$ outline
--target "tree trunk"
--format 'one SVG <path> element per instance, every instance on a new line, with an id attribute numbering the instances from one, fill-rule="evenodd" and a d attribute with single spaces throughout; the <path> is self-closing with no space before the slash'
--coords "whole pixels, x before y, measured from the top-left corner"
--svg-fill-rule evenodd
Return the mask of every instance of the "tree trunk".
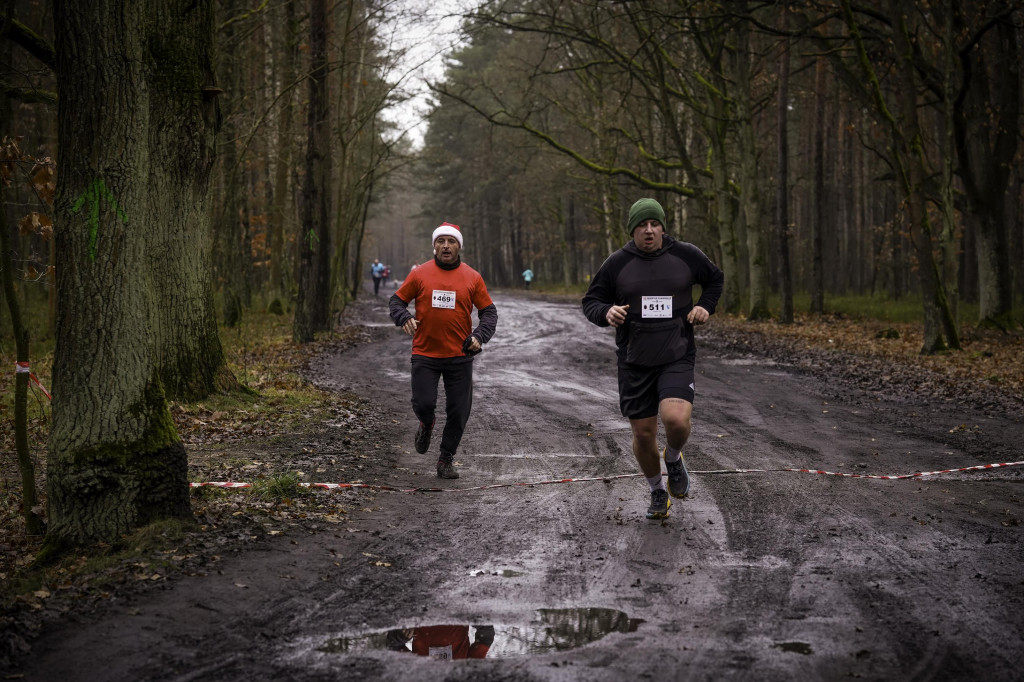
<path id="1" fill-rule="evenodd" d="M 59 0 L 55 3 L 56 71 L 60 87 L 58 191 L 56 202 L 57 276 L 59 311 L 53 371 L 53 419 L 47 458 L 49 525 L 45 557 L 64 546 L 100 541 L 113 542 L 138 527 L 161 518 L 191 519 L 185 452 L 171 418 L 155 364 L 156 343 L 149 327 L 151 307 L 163 304 L 148 285 L 154 247 L 160 237 L 160 223 L 153 221 L 155 197 L 180 192 L 177 186 L 151 187 L 151 112 L 161 98 L 172 98 L 163 83 L 147 81 L 148 49 L 157 37 L 149 33 L 145 5 L 127 0 L 96 0 L 88 4 Z M 177 45 L 179 24 L 163 27 L 165 37 Z M 200 68 L 197 55 L 184 54 L 196 70 Z"/>
<path id="2" fill-rule="evenodd" d="M 240 108 L 244 98 L 241 57 L 235 33 L 235 22 L 226 22 L 218 37 L 221 43 L 233 48 L 232 52 L 225 51 L 218 63 L 220 75 L 226 92 L 225 101 L 229 103 L 221 133 L 222 145 L 220 163 L 222 182 L 222 198 L 217 211 L 217 256 L 218 274 L 223 283 L 223 320 L 226 327 L 234 328 L 240 324 L 245 300 L 249 297 L 246 290 L 250 257 L 244 252 L 245 234 L 245 209 L 244 182 L 238 150 L 238 141 L 241 136 L 239 122 Z M 238 0 L 228 0 L 223 10 L 230 16 L 238 10 Z"/>
<path id="3" fill-rule="evenodd" d="M 315 332 L 327 329 L 329 321 L 330 277 L 330 185 L 331 176 L 330 129 L 328 114 L 327 61 L 327 33 L 326 0 L 312 0 L 310 19 L 310 43 L 311 65 L 306 174 L 304 179 L 300 244 L 300 283 L 293 327 L 293 339 L 300 344 L 313 341 Z"/>
<path id="4" fill-rule="evenodd" d="M 297 22 L 295 18 L 295 0 L 285 0 L 285 21 L 278 29 L 282 44 L 281 57 L 281 86 L 289 90 L 282 96 L 278 132 L 278 144 L 273 188 L 274 196 L 271 217 L 271 264 L 268 290 L 274 295 L 281 295 L 285 290 L 283 265 L 288 261 L 284 246 L 284 239 L 286 220 L 286 209 L 290 203 L 291 189 L 288 181 L 292 157 L 291 152 L 292 146 L 291 142 L 294 101 L 292 86 L 296 76 Z"/>
<path id="5" fill-rule="evenodd" d="M 916 252 L 924 313 L 924 342 L 921 352 L 927 354 L 943 350 L 960 348 L 959 334 L 948 303 L 935 258 L 936 247 L 932 222 L 928 214 L 925 187 L 927 173 L 924 163 L 918 108 L 917 86 L 911 61 L 906 15 L 902 15 L 894 24 L 894 36 L 897 53 L 896 71 L 899 79 L 897 97 L 900 116 L 900 128 L 894 127 L 894 151 L 901 173 L 909 228 Z"/>
<path id="6" fill-rule="evenodd" d="M 790 262 L 789 227 L 788 126 L 788 110 L 790 59 L 788 42 L 783 42 L 778 69 L 777 136 L 777 179 L 776 224 L 780 293 L 781 299 L 780 322 L 789 324 L 794 321 L 792 274 Z M 783 28 L 786 28 L 785 11 L 783 17 Z"/>
<path id="7" fill-rule="evenodd" d="M 978 257 L 979 324 L 1005 330 L 1012 326 L 1012 276 L 1009 257 L 1009 225 L 1006 218 L 1006 204 L 1012 169 L 1019 145 L 1020 123 L 1021 81 L 1016 31 L 1010 21 L 1003 21 L 997 26 L 993 39 L 985 41 L 982 49 L 972 49 L 962 57 L 966 81 L 963 96 L 954 113 L 959 172 L 968 202 L 968 220 L 975 231 Z M 999 67 L 990 67 L 985 58 L 988 52 L 993 53 L 992 62 Z M 988 72 L 990 68 L 1000 69 L 997 78 Z"/>
<path id="8" fill-rule="evenodd" d="M 0 226 L 0 274 L 2 278 L 2 288 L 9 312 L 16 346 L 16 370 L 14 403 L 15 443 L 19 468 L 22 480 L 22 506 L 27 534 L 40 535 L 45 531 L 45 525 L 34 510 L 36 503 L 35 468 L 30 454 L 27 430 L 27 398 L 29 378 L 29 334 L 22 321 L 20 303 L 14 289 L 13 265 L 11 260 L 10 233 L 6 220 Z M 0 182 L 0 207 L 4 207 L 4 183 Z"/>
<path id="9" fill-rule="evenodd" d="M 741 197 L 742 209 L 746 225 L 748 269 L 750 282 L 748 320 L 770 319 L 771 315 L 768 299 L 768 266 L 766 233 L 771 230 L 764 225 L 762 213 L 762 198 L 760 174 L 757 167 L 758 155 L 754 130 L 754 118 L 750 87 L 750 62 L 751 58 L 748 28 L 740 28 L 739 33 L 739 48 L 736 55 L 737 83 L 736 103 L 742 186 Z"/>
<path id="10" fill-rule="evenodd" d="M 210 0 L 189 5 L 191 9 L 183 10 L 184 0 L 162 0 L 150 3 L 151 37 L 148 46 L 149 119 L 150 151 L 149 178 L 151 217 L 154 237 L 149 260 L 149 283 L 159 304 L 150 308 L 158 372 L 168 398 L 189 401 L 199 400 L 214 392 L 237 388 L 237 382 L 227 367 L 220 340 L 213 297 L 212 266 L 212 237 L 208 196 L 218 115 L 213 70 L 213 6 Z"/>
<path id="11" fill-rule="evenodd" d="M 813 197 L 814 217 L 811 221 L 812 270 L 811 275 L 811 300 L 810 313 L 821 316 L 824 312 L 824 277 L 822 237 L 826 212 L 825 208 L 824 175 L 825 171 L 824 156 L 825 116 L 826 97 L 824 92 L 825 66 L 824 58 L 819 57 L 816 62 L 812 154 Z"/>

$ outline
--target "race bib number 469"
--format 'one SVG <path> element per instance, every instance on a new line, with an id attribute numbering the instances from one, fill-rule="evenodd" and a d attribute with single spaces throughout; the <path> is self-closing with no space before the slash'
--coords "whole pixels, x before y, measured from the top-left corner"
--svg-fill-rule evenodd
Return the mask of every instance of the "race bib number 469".
<path id="1" fill-rule="evenodd" d="M 428 657 L 437 660 L 452 660 L 453 656 L 453 649 L 452 644 L 440 647 L 428 647 Z"/>
<path id="2" fill-rule="evenodd" d="M 432 290 L 432 308 L 454 309 L 456 301 L 456 292 L 452 291 L 438 290 Z"/>
<path id="3" fill-rule="evenodd" d="M 672 305 L 673 301 L 672 296 L 642 296 L 642 318 L 672 318 Z"/>

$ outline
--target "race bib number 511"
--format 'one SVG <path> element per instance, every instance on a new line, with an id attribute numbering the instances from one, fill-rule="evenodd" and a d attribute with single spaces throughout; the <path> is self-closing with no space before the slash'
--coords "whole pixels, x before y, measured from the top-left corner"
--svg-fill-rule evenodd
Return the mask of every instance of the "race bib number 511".
<path id="1" fill-rule="evenodd" d="M 672 318 L 672 305 L 673 301 L 672 296 L 642 296 L 642 318 Z"/>
<path id="2" fill-rule="evenodd" d="M 450 309 L 454 309 L 456 300 L 456 291 L 434 290 L 432 292 L 432 308 Z"/>

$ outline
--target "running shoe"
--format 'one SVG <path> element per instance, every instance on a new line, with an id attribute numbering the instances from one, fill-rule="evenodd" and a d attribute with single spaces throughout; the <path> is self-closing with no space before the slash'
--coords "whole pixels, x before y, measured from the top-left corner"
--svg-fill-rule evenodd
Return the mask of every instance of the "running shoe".
<path id="1" fill-rule="evenodd" d="M 442 458 L 437 461 L 437 477 L 443 479 L 459 479 L 459 473 L 454 469 L 453 460 Z"/>
<path id="2" fill-rule="evenodd" d="M 669 510 L 671 503 L 668 492 L 664 489 L 659 488 L 651 491 L 651 503 L 645 516 L 649 519 L 666 518 L 669 516 Z"/>
<path id="3" fill-rule="evenodd" d="M 683 458 L 676 462 L 666 462 L 668 489 L 672 496 L 678 498 L 683 498 L 687 496 L 690 484 L 688 472 Z"/>
<path id="4" fill-rule="evenodd" d="M 426 453 L 429 448 L 432 434 L 433 423 L 428 426 L 420 422 L 415 435 L 415 448 L 418 453 L 422 454 Z"/>

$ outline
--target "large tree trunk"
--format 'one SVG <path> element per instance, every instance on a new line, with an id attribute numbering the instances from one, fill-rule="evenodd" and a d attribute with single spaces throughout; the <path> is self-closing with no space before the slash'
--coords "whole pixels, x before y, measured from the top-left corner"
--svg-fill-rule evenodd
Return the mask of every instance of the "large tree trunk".
<path id="1" fill-rule="evenodd" d="M 212 281 L 212 241 L 208 196 L 218 113 L 212 67 L 213 38 L 213 2 L 192 3 L 185 0 L 162 0 L 151 3 L 152 37 L 147 47 L 151 56 L 149 118 L 150 167 L 149 176 L 150 202 L 154 233 L 147 272 L 158 304 L 150 309 L 159 377 L 169 398 L 197 401 L 216 391 L 238 387 L 226 363 L 218 332 Z"/>
<path id="2" fill-rule="evenodd" d="M 1009 20 L 999 23 L 994 35 L 984 42 L 983 49 L 970 49 L 962 57 L 966 81 L 963 96 L 954 113 L 960 175 L 969 207 L 967 218 L 977 237 L 979 303 L 979 323 L 1006 330 L 1012 323 L 1012 278 L 1009 256 L 1009 226 L 1006 216 L 1006 204 L 1012 168 L 1019 144 L 1020 129 L 1021 82 L 1016 30 Z M 986 54 L 993 54 L 994 67 L 985 61 Z M 988 72 L 991 68 L 999 68 L 998 78 Z"/>
<path id="3" fill-rule="evenodd" d="M 186 454 L 171 419 L 155 364 L 155 340 L 149 328 L 151 306 L 162 305 L 148 286 L 153 246 L 159 238 L 159 224 L 153 222 L 153 195 L 179 193 L 178 186 L 151 187 L 150 114 L 156 99 L 170 96 L 163 84 L 148 81 L 146 70 L 155 55 L 149 49 L 160 42 L 147 29 L 146 5 L 128 0 L 95 0 L 89 4 L 60 0 L 55 3 L 57 75 L 60 88 L 57 216 L 57 281 L 59 309 L 53 371 L 53 421 L 48 446 L 48 550 L 97 541 L 111 542 L 158 518 L 190 518 Z M 175 25 L 163 28 L 168 44 L 180 44 Z M 191 60 L 198 71 L 197 55 L 182 52 L 178 59 Z"/>
<path id="4" fill-rule="evenodd" d="M 327 329 L 329 325 L 330 275 L 330 184 L 331 176 L 330 125 L 328 115 L 327 60 L 327 24 L 325 0 L 312 0 L 310 19 L 310 40 L 311 66 L 306 175 L 304 180 L 300 242 L 300 283 L 293 327 L 293 339 L 300 344 L 313 341 L 315 332 Z"/>

